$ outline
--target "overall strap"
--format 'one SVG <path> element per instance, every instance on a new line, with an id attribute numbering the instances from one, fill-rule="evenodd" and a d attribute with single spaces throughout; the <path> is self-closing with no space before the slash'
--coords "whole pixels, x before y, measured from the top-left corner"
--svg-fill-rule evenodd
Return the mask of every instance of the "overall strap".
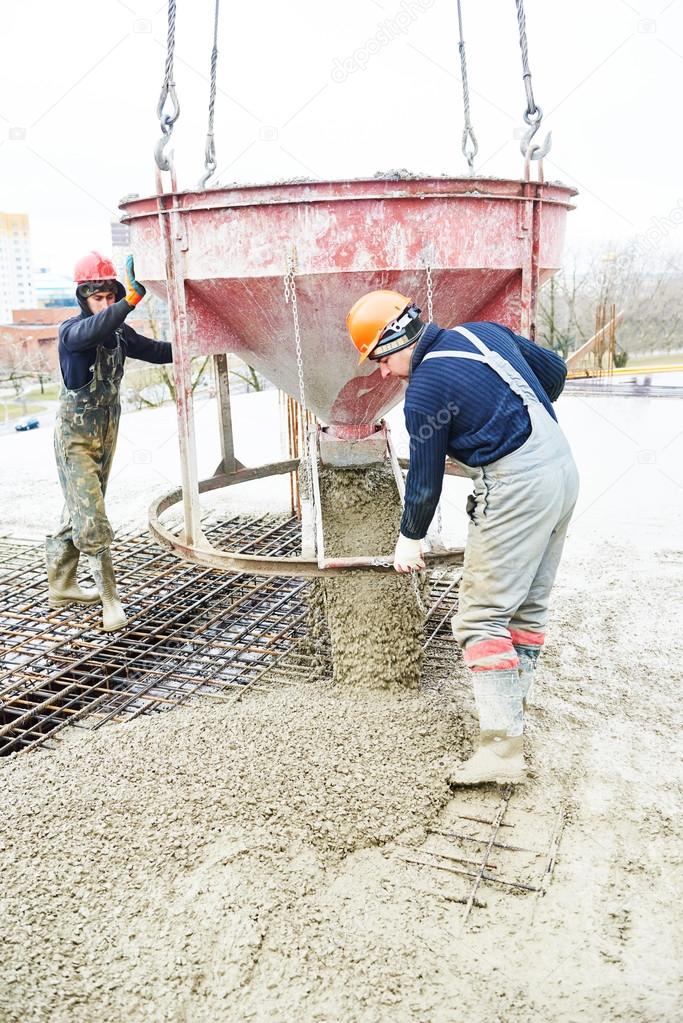
<path id="1" fill-rule="evenodd" d="M 422 361 L 437 357 L 462 358 L 484 363 L 490 367 L 510 388 L 521 399 L 525 406 L 534 405 L 544 407 L 529 384 L 509 362 L 499 353 L 491 349 L 468 328 L 459 326 L 451 328 L 462 336 L 477 348 L 480 354 L 454 351 L 445 351 L 431 352 L 425 355 Z"/>

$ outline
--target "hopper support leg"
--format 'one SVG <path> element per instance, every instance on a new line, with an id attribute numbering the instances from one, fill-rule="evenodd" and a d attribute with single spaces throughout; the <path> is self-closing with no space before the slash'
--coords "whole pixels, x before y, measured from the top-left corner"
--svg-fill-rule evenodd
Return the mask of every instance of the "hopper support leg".
<path id="1" fill-rule="evenodd" d="M 235 457 L 234 448 L 229 380 L 228 355 L 224 353 L 220 353 L 213 356 L 219 423 L 219 429 L 221 449 L 221 461 L 215 471 L 215 475 L 233 473 L 236 469 L 245 467 Z"/>

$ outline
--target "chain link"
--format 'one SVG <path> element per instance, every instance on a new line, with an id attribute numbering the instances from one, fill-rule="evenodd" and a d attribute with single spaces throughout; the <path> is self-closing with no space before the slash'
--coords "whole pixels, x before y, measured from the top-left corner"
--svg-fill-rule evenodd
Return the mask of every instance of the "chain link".
<path id="1" fill-rule="evenodd" d="M 217 44 L 220 0 L 215 0 L 213 45 L 211 57 L 209 112 L 207 134 L 205 146 L 205 172 L 199 183 L 199 187 L 204 189 L 208 181 L 216 171 L 217 166 L 214 136 L 214 115 L 215 107 L 218 51 Z"/>
<path id="2" fill-rule="evenodd" d="M 468 163 L 470 174 L 474 174 L 474 160 L 478 152 L 478 144 L 470 118 L 470 107 L 469 90 L 463 29 L 461 5 L 461 0 L 457 0 L 457 7 L 459 30 L 459 48 L 463 94 L 464 120 L 461 149 Z"/>
<path id="3" fill-rule="evenodd" d="M 308 437 L 306 400 L 300 322 L 299 318 L 295 275 L 296 269 L 296 254 L 294 250 L 288 257 L 288 267 L 283 279 L 285 303 L 291 304 L 294 328 L 294 334 L 299 386 L 299 398 L 302 409 L 301 421 L 302 425 L 302 443 L 304 458 L 308 461 Z"/>
<path id="4" fill-rule="evenodd" d="M 169 0 L 168 7 L 168 17 L 167 50 L 163 83 L 157 107 L 157 115 L 159 119 L 162 135 L 155 147 L 155 160 L 160 170 L 169 171 L 171 167 L 169 158 L 165 155 L 164 150 L 170 140 L 174 125 L 180 114 L 180 107 L 175 88 L 173 65 L 174 61 L 176 14 L 176 0 Z M 164 110 L 168 99 L 171 106 L 170 113 Z"/>

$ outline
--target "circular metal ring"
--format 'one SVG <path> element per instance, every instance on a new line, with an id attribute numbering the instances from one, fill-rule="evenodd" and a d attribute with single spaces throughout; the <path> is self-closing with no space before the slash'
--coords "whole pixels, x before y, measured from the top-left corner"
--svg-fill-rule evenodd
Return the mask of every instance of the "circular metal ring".
<path id="1" fill-rule="evenodd" d="M 150 532 L 156 541 L 183 559 L 202 566 L 229 572 L 243 572 L 255 575 L 310 577 L 325 577 L 353 571 L 393 572 L 393 556 L 340 559 L 335 562 L 345 567 L 321 569 L 315 559 L 299 557 L 279 557 L 250 555 L 235 551 L 224 551 L 214 547 L 203 536 L 198 542 L 191 544 L 161 524 L 159 515 L 182 500 L 182 488 L 179 487 L 156 499 L 151 504 L 148 514 Z M 299 459 L 290 459 L 250 469 L 240 469 L 228 474 L 219 474 L 198 483 L 199 493 L 204 493 L 259 479 L 295 471 L 299 464 Z M 424 558 L 428 569 L 462 564 L 464 548 L 455 548 L 447 551 L 426 553 Z"/>

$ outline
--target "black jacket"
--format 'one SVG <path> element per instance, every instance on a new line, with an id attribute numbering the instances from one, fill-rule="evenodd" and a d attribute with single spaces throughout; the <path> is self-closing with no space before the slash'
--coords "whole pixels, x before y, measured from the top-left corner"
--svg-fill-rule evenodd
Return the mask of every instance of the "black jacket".
<path id="1" fill-rule="evenodd" d="M 117 343 L 116 332 L 120 332 L 123 359 L 127 356 L 154 364 L 172 363 L 172 351 L 170 343 L 158 341 L 141 336 L 131 327 L 124 322 L 131 311 L 131 307 L 124 297 L 126 289 L 117 281 L 116 303 L 96 314 L 91 314 L 86 300 L 76 295 L 82 313 L 60 324 L 58 349 L 61 372 L 66 387 L 72 391 L 89 383 L 93 374 L 92 370 L 98 346 L 103 346 L 110 349 L 115 348 Z"/>

